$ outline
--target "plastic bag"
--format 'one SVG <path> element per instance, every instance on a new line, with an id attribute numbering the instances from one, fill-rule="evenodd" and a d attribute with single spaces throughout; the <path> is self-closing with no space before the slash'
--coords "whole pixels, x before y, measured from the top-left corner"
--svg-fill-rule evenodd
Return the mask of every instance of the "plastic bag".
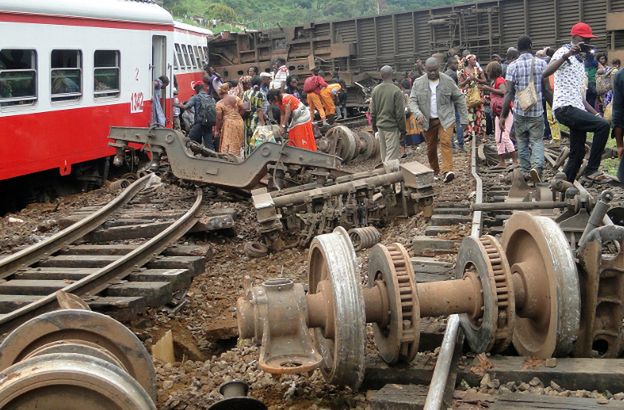
<path id="1" fill-rule="evenodd" d="M 279 132 L 279 126 L 273 125 L 258 125 L 249 141 L 249 146 L 253 148 L 257 147 L 261 145 L 266 142 L 276 142 L 276 137 Z"/>

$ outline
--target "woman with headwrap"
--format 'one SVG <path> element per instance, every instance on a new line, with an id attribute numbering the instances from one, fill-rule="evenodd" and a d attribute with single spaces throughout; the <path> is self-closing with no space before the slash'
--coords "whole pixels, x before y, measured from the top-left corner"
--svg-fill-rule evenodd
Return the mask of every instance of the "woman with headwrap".
<path id="1" fill-rule="evenodd" d="M 486 130 L 486 119 L 483 106 L 483 95 L 479 89 L 479 85 L 487 84 L 483 71 L 479 65 L 475 54 L 468 54 L 465 59 L 465 65 L 458 73 L 459 88 L 466 95 L 469 118 L 469 123 L 467 127 L 468 132 L 466 133 L 470 138 L 479 137 L 484 138 Z"/>
<path id="2" fill-rule="evenodd" d="M 251 82 L 251 76 L 243 76 L 238 79 L 238 81 L 236 87 L 230 89 L 229 94 L 237 97 L 241 99 L 243 98 L 244 90 L 245 92 L 244 84 L 250 84 Z"/>
<path id="3" fill-rule="evenodd" d="M 317 149 L 313 131 L 310 112 L 299 99 L 289 94 L 284 94 L 281 90 L 270 90 L 267 97 L 269 103 L 277 105 L 282 113 L 280 123 L 280 128 L 281 132 L 288 132 L 288 144 L 300 148 L 306 149 L 312 151 L 316 151 Z"/>
<path id="4" fill-rule="evenodd" d="M 226 83 L 219 88 L 219 94 L 220 100 L 216 103 L 217 119 L 215 128 L 217 137 L 219 138 L 219 152 L 232 154 L 238 157 L 242 157 L 242 151 L 244 140 L 244 123 L 241 115 L 244 111 L 243 101 L 238 97 L 227 94 L 230 90 L 230 85 Z"/>

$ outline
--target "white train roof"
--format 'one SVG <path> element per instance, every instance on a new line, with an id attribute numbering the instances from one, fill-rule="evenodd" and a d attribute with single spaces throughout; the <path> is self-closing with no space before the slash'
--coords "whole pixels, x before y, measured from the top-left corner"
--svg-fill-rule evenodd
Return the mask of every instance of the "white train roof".
<path id="1" fill-rule="evenodd" d="M 0 12 L 36 15 L 47 15 L 63 17 L 70 17 L 144 23 L 173 25 L 173 19 L 171 14 L 161 7 L 151 1 L 121 0 L 0 0 Z"/>
<path id="2" fill-rule="evenodd" d="M 177 21 L 174 21 L 174 27 L 177 29 L 186 30 L 191 32 L 195 32 L 201 34 L 211 37 L 213 36 L 213 32 L 212 31 L 208 29 Z"/>

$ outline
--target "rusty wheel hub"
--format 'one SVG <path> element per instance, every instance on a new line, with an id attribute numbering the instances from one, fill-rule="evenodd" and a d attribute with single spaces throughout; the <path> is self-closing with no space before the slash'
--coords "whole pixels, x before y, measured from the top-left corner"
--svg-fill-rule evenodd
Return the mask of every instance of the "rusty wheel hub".
<path id="1" fill-rule="evenodd" d="M 580 312 L 580 300 L 578 276 L 575 261 L 564 234 L 553 220 L 545 217 L 531 215 L 525 212 L 516 212 L 508 221 L 503 233 L 502 242 L 511 270 L 515 296 L 517 317 L 513 337 L 513 345 L 521 355 L 542 358 L 569 354 L 572 349 L 579 328 Z"/>
<path id="2" fill-rule="evenodd" d="M 497 240 L 491 236 L 483 236 L 477 240 L 471 237 L 465 238 L 460 248 L 456 268 L 456 277 L 465 279 L 474 274 L 481 287 L 480 295 L 482 299 L 480 311 L 472 314 L 462 314 L 460 318 L 462 327 L 468 343 L 474 352 L 497 351 L 502 351 L 506 349 L 511 341 L 515 315 L 515 303 L 510 269 L 503 251 Z"/>
<path id="3" fill-rule="evenodd" d="M 418 351 L 420 328 L 420 309 L 415 278 L 410 259 L 406 249 L 401 245 L 396 243 L 387 247 L 378 243 L 370 252 L 369 263 L 368 283 L 369 289 L 382 289 L 386 292 L 372 292 L 377 298 L 367 296 L 369 292 L 365 293 L 367 313 L 375 306 L 380 306 L 382 311 L 380 317 L 372 317 L 375 340 L 380 355 L 385 362 L 391 364 L 398 362 L 411 362 Z"/>

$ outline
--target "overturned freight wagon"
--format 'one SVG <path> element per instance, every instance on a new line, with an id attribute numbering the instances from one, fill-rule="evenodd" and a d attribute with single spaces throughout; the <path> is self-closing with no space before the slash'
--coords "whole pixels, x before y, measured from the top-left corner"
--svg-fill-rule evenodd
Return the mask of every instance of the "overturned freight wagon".
<path id="1" fill-rule="evenodd" d="M 608 51 L 611 57 L 624 57 L 624 0 L 500 0 L 476 2 L 347 20 L 308 24 L 300 26 L 236 33 L 222 33 L 210 42 L 210 63 L 228 79 L 235 79 L 244 74 L 249 66 L 257 66 L 261 71 L 270 70 L 272 60 L 278 57 L 286 58 L 291 74 L 307 75 L 312 67 L 319 67 L 328 72 L 339 71 L 341 77 L 349 85 L 374 77 L 380 66 L 390 64 L 399 72 L 410 71 L 417 57 L 423 59 L 437 52 L 444 52 L 454 47 L 471 49 L 483 61 L 488 61 L 493 53 L 504 53 L 508 47 L 515 46 L 518 36 L 525 34 L 531 35 L 535 47 L 558 46 L 568 41 L 571 26 L 581 20 L 590 24 L 599 38 L 593 43 L 602 51 Z M 348 103 L 353 106 L 365 102 L 351 98 Z"/>

